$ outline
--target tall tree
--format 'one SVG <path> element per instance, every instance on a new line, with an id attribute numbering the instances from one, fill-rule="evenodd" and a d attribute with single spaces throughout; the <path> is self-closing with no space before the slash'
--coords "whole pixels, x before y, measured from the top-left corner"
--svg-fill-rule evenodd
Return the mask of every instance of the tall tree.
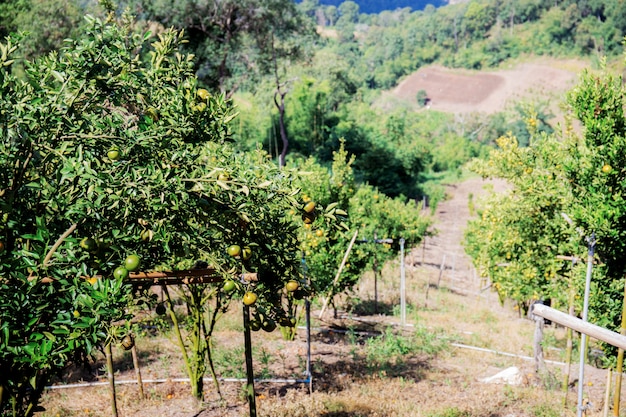
<path id="1" fill-rule="evenodd" d="M 213 89 L 223 91 L 230 95 L 244 84 L 252 85 L 262 75 L 273 72 L 273 57 L 293 59 L 303 55 L 305 46 L 311 43 L 302 37 L 313 37 L 315 33 L 312 21 L 299 11 L 295 2 L 288 0 L 212 0 L 204 2 L 189 0 L 182 1 L 164 0 L 129 0 L 134 8 L 143 18 L 160 22 L 165 26 L 173 26 L 184 29 L 189 42 L 187 47 L 196 57 L 198 76 L 204 84 Z"/>
<path id="2" fill-rule="evenodd" d="M 30 58 L 42 55 L 52 50 L 58 49 L 62 46 L 63 40 L 73 36 L 77 33 L 77 29 L 83 21 L 83 12 L 98 13 L 93 7 L 95 2 L 90 0 L 82 2 L 61 0 L 20 0 L 14 1 L 0 2 L 0 39 L 12 33 L 23 33 L 23 38 L 21 42 L 21 53 L 25 56 Z"/>

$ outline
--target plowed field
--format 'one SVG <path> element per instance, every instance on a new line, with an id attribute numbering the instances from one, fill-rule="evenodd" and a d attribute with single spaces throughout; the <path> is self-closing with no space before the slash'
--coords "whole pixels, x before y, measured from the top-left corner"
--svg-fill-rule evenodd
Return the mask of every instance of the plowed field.
<path id="1" fill-rule="evenodd" d="M 579 61 L 558 61 L 546 59 L 518 64 L 502 69 L 490 71 L 472 71 L 446 68 L 438 66 L 423 67 L 404 79 L 392 92 L 396 97 L 415 103 L 417 92 L 424 89 L 429 100 L 429 108 L 445 112 L 460 113 L 482 112 L 489 113 L 500 111 L 518 101 L 532 98 L 547 100 L 557 108 L 564 98 L 566 91 L 574 85 L 580 72 L 587 65 Z"/>

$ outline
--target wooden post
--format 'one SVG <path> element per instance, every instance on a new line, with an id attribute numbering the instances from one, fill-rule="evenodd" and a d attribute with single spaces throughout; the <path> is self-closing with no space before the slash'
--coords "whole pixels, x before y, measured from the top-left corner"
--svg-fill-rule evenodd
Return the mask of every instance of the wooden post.
<path id="1" fill-rule="evenodd" d="M 535 362 L 535 372 L 538 374 L 546 370 L 546 365 L 544 359 L 542 346 L 543 338 L 543 334 L 545 323 L 544 318 L 533 314 L 532 318 L 535 322 L 534 340 L 533 351 Z M 544 304 L 539 301 L 535 304 Z"/>
<path id="2" fill-rule="evenodd" d="M 133 360 L 133 364 L 135 369 L 137 379 L 139 390 L 140 398 L 143 399 L 145 398 L 143 383 L 140 369 L 138 356 L 137 352 L 136 345 L 134 344 L 131 349 L 132 356 Z"/>
<path id="3" fill-rule="evenodd" d="M 613 415 L 615 416 L 619 416 L 619 412 L 621 396 L 622 373 L 623 365 L 624 353 L 624 349 L 619 348 L 618 353 L 616 369 L 616 381 L 614 398 Z M 623 301 L 622 316 L 620 331 L 620 335 L 626 335 L 626 280 L 625 280 Z"/>

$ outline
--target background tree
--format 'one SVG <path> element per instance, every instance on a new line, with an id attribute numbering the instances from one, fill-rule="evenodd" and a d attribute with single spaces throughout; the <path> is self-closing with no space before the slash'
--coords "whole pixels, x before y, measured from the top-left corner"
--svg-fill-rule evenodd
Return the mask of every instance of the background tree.
<path id="1" fill-rule="evenodd" d="M 134 0 L 129 3 L 142 19 L 158 22 L 165 26 L 174 26 L 185 31 L 188 41 L 187 48 L 196 58 L 198 76 L 202 83 L 212 90 L 223 91 L 229 95 L 244 85 L 251 88 L 258 81 L 260 76 L 271 73 L 274 57 L 296 59 L 311 41 L 306 39 L 315 34 L 312 23 L 301 14 L 293 1 L 283 0 L 262 1 L 258 0 L 235 1 L 233 0 L 221 1 L 214 0 L 203 3 L 189 1 L 175 2 L 173 6 L 168 2 L 158 2 Z"/>
<path id="2" fill-rule="evenodd" d="M 83 22 L 84 13 L 97 13 L 96 2 L 90 1 L 79 3 L 75 1 L 65 1 L 21 0 L 14 2 L 3 2 L 0 6 L 0 40 L 10 34 L 23 33 L 23 38 L 20 42 L 20 50 L 22 55 L 31 58 L 39 56 L 61 47 L 64 39 L 72 37 L 78 33 Z"/>

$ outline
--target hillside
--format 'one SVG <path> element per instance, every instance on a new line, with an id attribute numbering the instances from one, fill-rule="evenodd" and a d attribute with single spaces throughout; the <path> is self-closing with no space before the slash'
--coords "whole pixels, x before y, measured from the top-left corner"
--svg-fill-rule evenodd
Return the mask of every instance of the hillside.
<path id="1" fill-rule="evenodd" d="M 377 14 L 383 11 L 392 11 L 401 8 L 410 7 L 413 11 L 422 10 L 428 5 L 432 5 L 436 7 L 440 7 L 449 3 L 444 0 L 387 0 L 383 1 L 373 0 L 357 0 L 353 2 L 358 4 L 361 13 L 372 14 Z M 343 0 L 323 0 L 318 3 L 324 6 L 338 6 L 345 1 Z"/>
<path id="2" fill-rule="evenodd" d="M 453 70 L 438 66 L 429 66 L 421 68 L 404 79 L 399 84 L 391 93 L 396 97 L 415 104 L 417 91 L 424 90 L 429 98 L 429 109 L 453 113 L 470 113 L 474 112 L 493 113 L 503 110 L 513 103 L 524 99 L 549 100 L 552 111 L 556 112 L 565 92 L 574 85 L 581 70 L 588 66 L 583 61 L 569 60 L 545 59 L 514 64 L 502 69 L 485 71 Z"/>

